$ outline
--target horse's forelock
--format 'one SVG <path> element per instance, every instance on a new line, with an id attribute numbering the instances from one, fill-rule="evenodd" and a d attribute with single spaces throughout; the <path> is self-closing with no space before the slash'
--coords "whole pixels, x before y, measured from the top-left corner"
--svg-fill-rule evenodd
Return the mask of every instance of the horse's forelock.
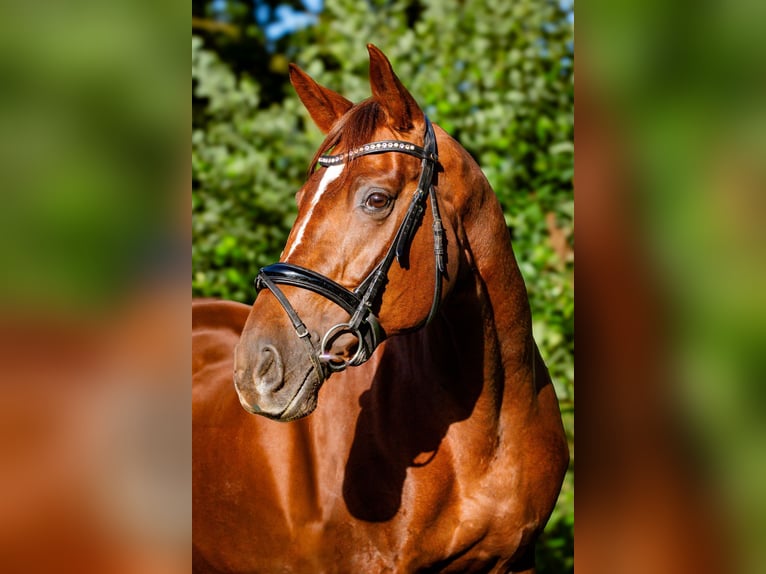
<path id="1" fill-rule="evenodd" d="M 379 122 L 384 118 L 383 109 L 379 102 L 371 98 L 361 102 L 355 106 L 336 123 L 330 131 L 314 156 L 309 167 L 309 175 L 314 170 L 319 158 L 342 143 L 347 150 L 351 150 L 371 141 Z"/>

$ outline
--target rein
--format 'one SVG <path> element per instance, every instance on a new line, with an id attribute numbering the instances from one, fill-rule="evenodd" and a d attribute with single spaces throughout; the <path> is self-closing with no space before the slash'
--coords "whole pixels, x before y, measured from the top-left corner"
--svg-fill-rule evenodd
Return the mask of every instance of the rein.
<path id="1" fill-rule="evenodd" d="M 433 183 L 435 168 L 438 162 L 436 139 L 431 122 L 425 117 L 424 143 L 422 147 L 409 142 L 390 140 L 369 143 L 342 154 L 321 156 L 317 162 L 323 167 L 345 163 L 365 155 L 392 152 L 406 153 L 421 159 L 421 171 L 419 181 L 403 220 L 387 252 L 366 278 L 352 291 L 323 275 L 297 265 L 280 262 L 261 268 L 254 283 L 258 293 L 265 288 L 272 292 L 286 312 L 298 336 L 304 343 L 320 382 L 324 381 L 330 372 L 343 371 L 349 366 L 358 366 L 368 360 L 376 348 L 385 338 L 385 333 L 371 307 L 387 282 L 388 272 L 395 258 L 404 267 L 411 242 L 424 214 L 426 201 L 429 196 L 432 210 L 435 265 L 435 285 L 431 308 L 425 322 L 429 323 L 437 313 L 441 297 L 442 279 L 446 272 L 444 245 L 444 228 L 439 213 L 436 193 Z M 278 285 L 296 286 L 317 293 L 341 307 L 350 315 L 349 321 L 335 325 L 328 330 L 317 344 L 293 307 Z M 329 351 L 333 340 L 345 333 L 353 334 L 358 340 L 358 347 L 353 357 L 347 361 L 330 360 Z"/>

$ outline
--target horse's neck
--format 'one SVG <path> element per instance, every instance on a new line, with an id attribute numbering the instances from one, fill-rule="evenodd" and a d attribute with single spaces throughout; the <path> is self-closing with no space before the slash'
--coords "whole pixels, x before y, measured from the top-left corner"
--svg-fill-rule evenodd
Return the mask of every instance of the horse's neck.
<path id="1" fill-rule="evenodd" d="M 504 423 L 529 409 L 534 399 L 534 344 L 531 331 L 531 320 L 526 290 L 508 241 L 497 240 L 508 236 L 504 222 L 502 227 L 488 234 L 495 237 L 489 245 L 492 261 L 483 262 L 474 251 L 471 270 L 452 293 L 442 315 L 454 337 L 451 351 L 457 359 L 459 368 L 455 382 L 460 393 L 476 395 L 471 421 L 483 427 L 489 438 L 499 439 L 503 429 L 512 428 Z M 467 244 L 466 251 L 470 253 L 471 245 Z"/>
<path id="2" fill-rule="evenodd" d="M 486 373 L 485 380 L 489 385 L 498 385 L 497 391 L 499 400 L 512 395 L 517 403 L 524 400 L 521 396 L 534 391 L 532 371 L 535 358 L 535 346 L 533 341 L 531 316 L 526 288 L 514 255 L 502 211 L 492 189 L 482 175 L 481 208 L 462 219 L 461 239 L 464 273 L 468 277 L 462 281 L 468 297 L 473 297 L 483 316 L 485 341 L 490 348 L 485 353 L 485 365 L 498 370 Z"/>
<path id="3" fill-rule="evenodd" d="M 526 388 L 531 391 L 534 386 L 530 372 L 535 359 L 535 346 L 532 337 L 531 316 L 526 288 L 513 252 L 503 212 L 495 193 L 479 166 L 469 154 L 445 133 L 439 144 L 445 149 L 445 173 L 454 173 L 457 177 L 440 180 L 440 191 L 447 199 L 452 211 L 452 221 L 460 254 L 460 277 L 455 289 L 457 297 L 452 297 L 452 307 L 459 307 L 456 311 L 448 309 L 446 313 L 459 314 L 460 296 L 474 304 L 483 316 L 483 334 L 488 346 L 484 354 L 486 369 L 485 380 L 488 385 L 497 385 L 496 392 L 499 400 L 510 393 L 515 397 Z M 491 348 L 490 342 L 494 343 L 496 348 Z"/>
<path id="4" fill-rule="evenodd" d="M 433 322 L 419 332 L 390 339 L 367 373 L 373 372 L 373 385 L 358 399 L 362 409 L 360 419 L 379 440 L 387 441 L 396 449 L 405 448 L 410 462 L 427 458 L 428 453 L 435 453 L 451 425 L 460 422 L 461 430 L 449 439 L 467 442 L 466 447 L 490 456 L 498 443 L 506 423 L 530 408 L 533 392 L 533 347 L 530 316 L 525 288 L 508 241 L 498 240 L 508 236 L 501 214 L 494 230 L 485 216 L 476 230 L 465 229 L 461 271 L 457 284 Z"/>

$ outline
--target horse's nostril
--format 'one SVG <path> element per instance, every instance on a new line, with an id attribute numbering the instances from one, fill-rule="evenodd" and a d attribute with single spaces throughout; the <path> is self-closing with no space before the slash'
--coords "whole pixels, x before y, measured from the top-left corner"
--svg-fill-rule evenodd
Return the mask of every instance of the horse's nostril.
<path id="1" fill-rule="evenodd" d="M 271 345 L 264 345 L 257 354 L 256 365 L 253 374 L 254 382 L 257 388 L 261 392 L 277 392 L 284 382 L 284 368 L 282 359 L 279 353 L 275 347 Z"/>
<path id="2" fill-rule="evenodd" d="M 274 365 L 275 361 L 275 351 L 273 347 L 267 346 L 260 351 L 259 359 L 256 366 L 256 376 L 262 377 L 267 374 Z"/>

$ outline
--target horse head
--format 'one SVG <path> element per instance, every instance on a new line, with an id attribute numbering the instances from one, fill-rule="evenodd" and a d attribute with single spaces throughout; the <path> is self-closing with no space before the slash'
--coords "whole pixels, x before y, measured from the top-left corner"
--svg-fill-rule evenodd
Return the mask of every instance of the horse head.
<path id="1" fill-rule="evenodd" d="M 413 97 L 396 76 L 385 54 L 369 44 L 371 97 L 357 104 L 317 83 L 294 64 L 290 69 L 291 82 L 313 120 L 327 136 L 314 158 L 308 179 L 296 195 L 298 214 L 279 262 L 261 270 L 255 283 L 259 292 L 235 350 L 234 379 L 240 402 L 247 411 L 287 422 L 307 415 L 316 408 L 319 388 L 331 374 L 367 361 L 377 346 L 387 337 L 418 329 L 432 318 L 454 282 L 458 258 L 450 199 L 436 192 L 445 185 L 445 157 L 455 153 L 447 135 L 439 130 L 440 151 L 434 129 Z"/>

